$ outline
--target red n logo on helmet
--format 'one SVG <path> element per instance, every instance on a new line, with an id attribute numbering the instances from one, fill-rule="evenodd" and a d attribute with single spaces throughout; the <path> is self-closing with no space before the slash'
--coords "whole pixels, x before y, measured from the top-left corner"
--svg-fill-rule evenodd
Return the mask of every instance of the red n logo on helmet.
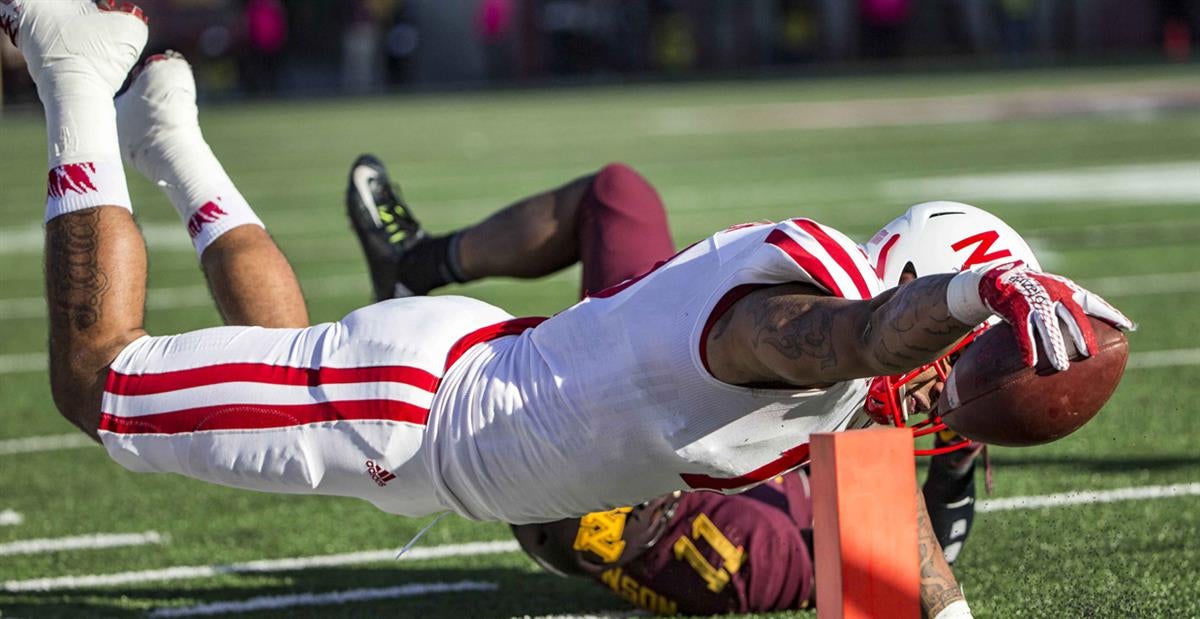
<path id="1" fill-rule="evenodd" d="M 959 270 L 964 270 L 974 265 L 985 263 L 1012 256 L 1011 252 L 1006 249 L 995 251 L 990 251 L 1000 236 L 997 231 L 991 230 L 967 237 L 951 245 L 951 247 L 956 253 L 972 245 L 977 245 L 961 266 Z"/>

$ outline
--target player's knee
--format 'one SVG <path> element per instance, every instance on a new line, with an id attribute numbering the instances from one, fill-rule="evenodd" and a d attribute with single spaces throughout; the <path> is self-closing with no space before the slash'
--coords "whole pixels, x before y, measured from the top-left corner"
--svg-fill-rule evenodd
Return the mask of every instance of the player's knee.
<path id="1" fill-rule="evenodd" d="M 632 210 L 644 213 L 649 210 L 663 212 L 662 202 L 656 190 L 643 176 L 627 164 L 616 162 L 605 165 L 597 173 L 593 181 L 593 193 L 597 199 L 597 203 L 607 210 L 625 211 Z"/>
<path id="2" fill-rule="evenodd" d="M 52 397 L 56 407 L 62 416 L 95 439 L 98 433 L 103 380 L 92 375 L 86 371 L 69 363 L 56 363 L 52 361 L 50 365 L 50 380 Z"/>
<path id="3" fill-rule="evenodd" d="M 76 350 L 62 350 L 53 347 L 49 365 L 51 393 L 57 409 L 66 419 L 94 438 L 98 436 L 102 399 L 110 365 L 117 355 L 130 342 L 123 338 L 119 341 L 105 346 L 91 346 Z"/>

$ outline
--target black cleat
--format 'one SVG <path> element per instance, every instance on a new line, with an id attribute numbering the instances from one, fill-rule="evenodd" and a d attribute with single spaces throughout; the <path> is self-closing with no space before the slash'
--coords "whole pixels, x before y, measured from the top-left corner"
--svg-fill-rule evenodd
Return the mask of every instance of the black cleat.
<path id="1" fill-rule="evenodd" d="M 427 236 L 403 200 L 398 185 L 393 185 L 382 162 L 372 155 L 364 153 L 352 164 L 346 196 L 347 214 L 358 237 L 368 263 L 376 301 L 415 295 L 412 291 L 399 280 L 400 264 L 406 252 Z"/>

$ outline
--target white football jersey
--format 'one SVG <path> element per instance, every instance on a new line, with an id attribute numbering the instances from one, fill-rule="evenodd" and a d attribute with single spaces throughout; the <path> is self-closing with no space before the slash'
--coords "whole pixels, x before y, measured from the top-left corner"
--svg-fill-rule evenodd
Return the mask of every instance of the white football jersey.
<path id="1" fill-rule="evenodd" d="M 440 500 L 465 516 L 519 523 L 549 520 L 639 502 L 674 490 L 701 489 L 737 492 L 804 463 L 811 433 L 843 430 L 864 399 L 867 380 L 841 382 L 828 388 L 802 391 L 746 388 L 717 381 L 707 369 L 704 346 L 709 331 L 722 312 L 747 293 L 762 286 L 798 282 L 815 285 L 833 296 L 867 300 L 884 289 L 860 249 L 844 235 L 807 219 L 797 219 L 778 224 L 758 223 L 730 228 L 689 247 L 649 273 L 592 296 L 518 336 L 495 339 L 472 347 L 448 370 L 432 403 L 425 456 Z"/>

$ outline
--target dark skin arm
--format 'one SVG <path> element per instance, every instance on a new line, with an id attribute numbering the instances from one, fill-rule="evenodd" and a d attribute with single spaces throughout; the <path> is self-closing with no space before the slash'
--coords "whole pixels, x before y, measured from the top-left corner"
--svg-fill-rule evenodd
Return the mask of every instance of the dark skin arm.
<path id="1" fill-rule="evenodd" d="M 802 388 L 823 386 L 840 381 L 901 373 L 933 361 L 973 328 L 952 318 L 946 305 L 946 286 L 952 274 L 923 277 L 866 301 L 853 301 L 825 296 L 814 287 L 798 284 L 773 286 L 748 294 L 719 318 L 707 341 L 709 365 L 715 378 L 731 384 L 784 384 Z"/>
<path id="2" fill-rule="evenodd" d="M 920 597 L 922 610 L 925 617 L 933 617 L 954 602 L 964 598 L 933 530 L 922 492 L 918 486 L 917 493 L 917 515 L 920 586 Z"/>

